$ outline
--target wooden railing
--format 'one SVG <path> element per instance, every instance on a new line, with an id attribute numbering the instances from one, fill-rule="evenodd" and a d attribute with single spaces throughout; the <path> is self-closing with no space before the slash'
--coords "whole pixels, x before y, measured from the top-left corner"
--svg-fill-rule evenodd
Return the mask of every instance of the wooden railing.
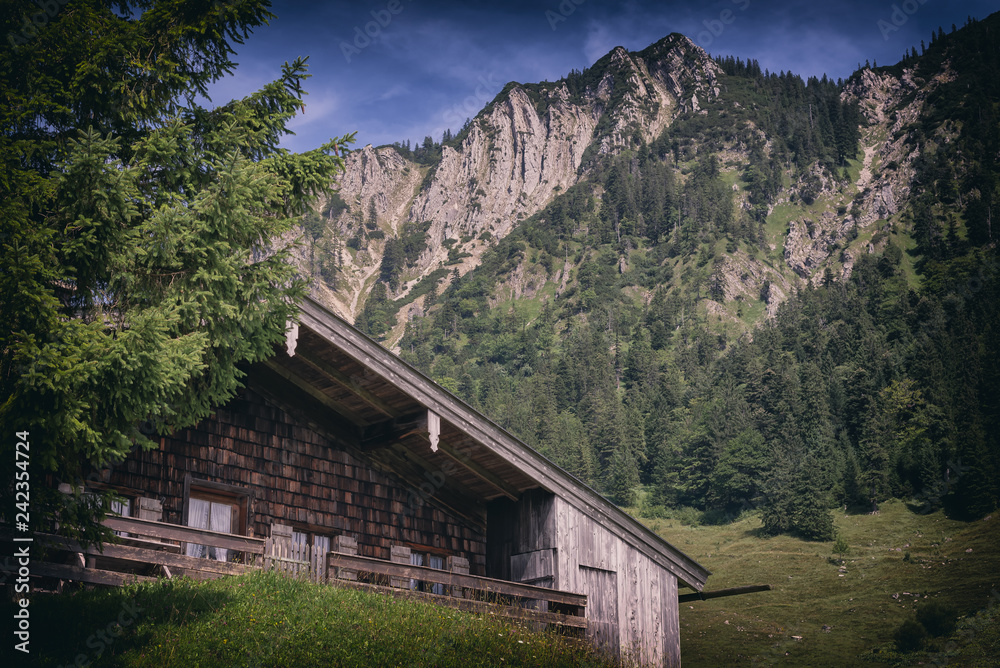
<path id="1" fill-rule="evenodd" d="M 457 560 L 451 571 L 357 556 L 357 542 L 343 536 L 335 538 L 330 552 L 315 551 L 288 541 L 287 537 L 257 538 L 135 518 L 109 516 L 104 523 L 108 528 L 128 535 L 115 537 L 117 542 L 86 546 L 63 536 L 35 533 L 30 569 L 31 575 L 103 585 L 120 585 L 132 582 L 145 582 L 182 573 L 199 580 L 271 568 L 319 582 L 433 602 L 466 611 L 499 613 L 504 616 L 577 629 L 586 629 L 587 596 L 530 585 L 468 574 L 468 561 Z M 234 560 L 224 561 L 188 556 L 181 552 L 187 542 L 229 550 Z M 0 542 L 12 541 L 12 532 L 0 529 Z M 420 590 L 424 588 L 443 590 L 444 594 Z"/>
<path id="2" fill-rule="evenodd" d="M 585 629 L 587 624 L 585 616 L 587 596 L 530 585 L 420 566 L 394 563 L 367 557 L 330 552 L 327 556 L 328 583 L 341 586 L 391 594 L 395 596 L 425 600 L 459 609 L 479 612 L 498 611 L 506 616 Z M 444 585 L 446 594 L 436 594 L 411 588 L 411 581 Z"/>
<path id="3" fill-rule="evenodd" d="M 265 539 L 202 529 L 150 520 L 126 517 L 110 516 L 104 520 L 104 525 L 114 530 L 127 532 L 131 535 L 138 535 L 147 537 L 192 543 L 231 550 L 249 555 L 263 555 Z"/>
<path id="4" fill-rule="evenodd" d="M 111 516 L 104 521 L 106 527 L 129 534 L 115 538 L 118 542 L 84 546 L 73 540 L 62 536 L 40 533 L 33 534 L 35 546 L 30 566 L 31 575 L 103 585 L 120 585 L 130 582 L 154 581 L 161 576 L 170 577 L 180 572 L 197 579 L 208 579 L 226 575 L 242 574 L 258 568 L 264 551 L 264 539 L 199 529 L 149 520 Z M 220 561 L 188 556 L 181 553 L 183 543 L 195 543 L 234 551 L 235 561 Z M 9 532 L 0 538 L 10 540 Z"/>

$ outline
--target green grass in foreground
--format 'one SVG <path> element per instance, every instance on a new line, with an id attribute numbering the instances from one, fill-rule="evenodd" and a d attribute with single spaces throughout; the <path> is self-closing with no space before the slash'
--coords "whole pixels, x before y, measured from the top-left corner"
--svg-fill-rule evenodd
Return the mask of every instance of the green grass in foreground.
<path id="1" fill-rule="evenodd" d="M 1000 512 L 987 521 L 963 522 L 948 519 L 941 511 L 926 516 L 910 511 L 902 501 L 884 503 L 879 515 L 834 513 L 836 529 L 850 546 L 847 555 L 832 554 L 833 542 L 809 542 L 786 536 L 764 537 L 756 513 L 722 526 L 684 526 L 676 519 L 643 520 L 667 540 L 712 571 L 706 590 L 754 584 L 772 584 L 774 591 L 681 604 L 681 645 L 684 666 L 914 666 L 919 665 L 1000 666 Z M 948 637 L 933 640 L 922 650 L 908 654 L 896 653 L 892 635 L 904 620 L 914 618 L 917 605 L 934 600 L 953 606 L 963 616 L 955 633 Z"/>
<path id="2" fill-rule="evenodd" d="M 721 526 L 691 526 L 698 512 L 668 511 L 674 518 L 643 520 L 655 531 L 712 571 L 707 590 L 768 582 L 774 591 L 681 604 L 681 641 L 684 666 L 1000 666 L 1000 515 L 970 523 L 949 520 L 940 512 L 927 515 L 914 514 L 902 502 L 888 502 L 877 516 L 835 513 L 836 529 L 849 546 L 848 554 L 833 554 L 831 542 L 809 542 L 786 536 L 764 537 L 755 513 Z M 472 615 L 427 604 L 291 580 L 269 572 L 202 583 L 185 580 L 59 595 L 35 595 L 31 605 L 31 666 L 83 665 L 170 668 L 249 666 L 588 666 L 612 668 L 619 666 L 582 644 L 551 633 L 539 633 L 490 615 Z M 956 631 L 911 654 L 896 653 L 891 636 L 904 620 L 913 619 L 917 606 L 934 601 L 954 606 L 963 616 Z M 10 620 L 14 610 L 8 600 L 0 605 L 0 615 Z"/>
<path id="3" fill-rule="evenodd" d="M 32 602 L 32 666 L 61 666 L 75 663 L 79 654 L 83 665 L 170 668 L 249 666 L 273 667 L 400 666 L 589 666 L 611 668 L 615 665 L 582 643 L 551 633 L 537 632 L 490 615 L 473 615 L 420 602 L 297 581 L 271 572 L 198 583 L 184 579 L 59 595 L 36 595 Z M 2 614 L 9 620 L 13 611 L 5 601 Z M 114 625 L 124 611 L 122 628 Z"/>

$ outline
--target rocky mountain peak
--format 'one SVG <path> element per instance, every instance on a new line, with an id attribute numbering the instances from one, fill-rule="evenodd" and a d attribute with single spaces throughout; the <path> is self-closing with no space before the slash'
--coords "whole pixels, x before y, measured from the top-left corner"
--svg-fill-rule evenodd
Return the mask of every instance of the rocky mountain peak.
<path id="1" fill-rule="evenodd" d="M 414 278 L 403 283 L 396 297 L 404 296 L 420 277 L 446 265 L 463 274 L 474 267 L 489 241 L 505 237 L 519 222 L 538 211 L 585 176 L 587 152 L 611 154 L 655 139 L 679 112 L 698 111 L 704 102 L 718 96 L 718 66 L 685 36 L 674 34 L 638 54 L 617 46 L 583 74 L 581 82 L 570 77 L 550 84 L 510 84 L 478 114 L 458 144 L 442 146 L 438 164 L 421 165 L 403 156 L 395 147 L 365 147 L 347 155 L 347 172 L 337 183 L 339 196 L 348 206 L 334 214 L 329 224 L 341 235 L 366 237 L 342 257 L 342 277 L 335 294 L 329 292 L 327 301 L 347 318 L 355 318 L 380 264 L 385 243 L 360 230 L 363 220 L 390 236 L 397 235 L 406 223 L 428 223 L 427 249 L 407 272 Z"/>
<path id="2" fill-rule="evenodd" d="M 484 252 L 570 189 L 592 177 L 608 157 L 647 146 L 669 133 L 673 123 L 703 116 L 739 118 L 740 99 L 722 93 L 740 87 L 715 60 L 685 36 L 675 33 L 636 53 L 617 46 L 588 69 L 551 83 L 509 83 L 460 134 L 430 157 L 392 146 L 362 148 L 347 155 L 347 172 L 337 184 L 344 207 L 325 206 L 331 230 L 354 241 L 342 255 L 337 288 L 320 296 L 349 320 L 357 317 L 374 282 L 378 279 L 387 241 L 415 228 L 423 231 L 421 252 L 408 254 L 406 266 L 391 287 L 389 298 L 404 303 L 427 290 L 432 278 L 439 293 L 455 277 L 476 269 Z M 773 314 L 782 300 L 803 282 L 818 282 L 831 273 L 839 280 L 848 277 L 859 254 L 880 251 L 853 241 L 875 224 L 881 230 L 901 209 L 909 195 L 920 150 L 910 143 L 908 129 L 920 116 L 929 94 L 948 74 L 926 80 L 905 67 L 901 73 L 867 68 L 856 73 L 838 94 L 844 103 L 856 103 L 863 119 L 860 167 L 850 178 L 844 168 L 818 162 L 799 170 L 765 210 L 768 216 L 780 205 L 788 224 L 767 243 L 775 255 L 771 260 L 730 250 L 717 264 L 722 304 L 739 296 L 743 304 L 766 292 L 766 313 Z M 749 212 L 747 173 L 750 146 L 758 143 L 765 154 L 773 149 L 773 139 L 752 123 L 735 126 L 746 132 L 731 134 L 717 156 L 719 167 L 730 176 L 735 206 Z M 694 145 L 675 167 L 679 184 L 687 180 L 700 147 Z M 568 287 L 570 266 L 567 259 L 558 279 L 560 294 Z M 629 260 L 624 250 L 620 273 L 628 272 Z M 803 122 L 813 126 L 812 107 Z M 594 190 L 600 208 L 601 187 Z"/>

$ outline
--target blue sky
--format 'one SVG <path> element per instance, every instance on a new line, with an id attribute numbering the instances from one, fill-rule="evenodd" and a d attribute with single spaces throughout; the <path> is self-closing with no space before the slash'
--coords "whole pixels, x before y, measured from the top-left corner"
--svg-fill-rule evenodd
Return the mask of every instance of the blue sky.
<path id="1" fill-rule="evenodd" d="M 912 45 L 917 47 L 941 26 L 948 33 L 953 23 L 961 27 L 969 16 L 983 18 L 1000 8 L 1000 3 L 983 1 L 905 0 L 867 2 L 860 0 L 795 0 L 791 1 L 741 0 L 608 3 L 597 0 L 552 0 L 540 2 L 424 2 L 420 0 L 377 0 L 362 2 L 299 2 L 275 0 L 272 11 L 278 17 L 254 33 L 237 51 L 235 75 L 217 83 L 210 92 L 216 103 L 242 96 L 279 77 L 281 63 L 309 55 L 310 74 L 306 111 L 290 125 L 297 135 L 288 137 L 282 144 L 295 152 L 314 148 L 333 136 L 358 131 L 355 147 L 409 140 L 416 142 L 431 134 L 438 141 L 445 127 L 456 131 L 510 81 L 529 82 L 561 79 L 571 68 L 584 69 L 619 44 L 635 52 L 673 32 L 684 33 L 711 54 L 754 58 L 771 71 L 789 70 L 801 75 L 846 78 L 866 59 L 884 65 L 895 63 Z"/>

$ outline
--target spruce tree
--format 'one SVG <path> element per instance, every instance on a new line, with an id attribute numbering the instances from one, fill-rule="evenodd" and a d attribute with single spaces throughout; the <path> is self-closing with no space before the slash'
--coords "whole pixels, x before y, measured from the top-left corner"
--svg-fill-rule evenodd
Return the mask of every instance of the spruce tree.
<path id="1" fill-rule="evenodd" d="M 712 507 L 724 510 L 730 513 L 736 513 L 757 507 L 760 502 L 764 479 L 771 467 L 770 450 L 759 432 L 752 428 L 744 431 L 728 442 L 712 474 L 710 498 Z"/>
<path id="2" fill-rule="evenodd" d="M 0 335 L 0 420 L 6 433 L 29 431 L 34 475 L 78 486 L 134 449 L 154 446 L 149 435 L 191 425 L 236 394 L 243 374 L 237 366 L 269 357 L 296 313 L 294 299 L 303 292 L 284 239 L 317 192 L 326 188 L 342 164 L 339 138 L 300 156 L 277 147 L 289 121 L 303 108 L 305 60 L 284 64 L 281 77 L 250 96 L 208 110 L 191 101 L 233 68 L 231 48 L 272 17 L 263 1 L 193 5 L 176 0 L 150 2 L 91 2 L 62 9 L 27 43 L 0 52 L 0 90 L 4 99 L 0 138 L 0 225 L 2 320 L 11 326 Z M 76 527 L 87 541 L 102 536 L 88 513 L 71 514 L 64 497 L 39 484 L 33 488 L 36 513 L 50 519 L 60 511 L 64 528 Z M 33 3 L 14 1 L 17 15 L 38 12 Z M 9 481 L 14 457 L 6 453 L 0 471 Z"/>

